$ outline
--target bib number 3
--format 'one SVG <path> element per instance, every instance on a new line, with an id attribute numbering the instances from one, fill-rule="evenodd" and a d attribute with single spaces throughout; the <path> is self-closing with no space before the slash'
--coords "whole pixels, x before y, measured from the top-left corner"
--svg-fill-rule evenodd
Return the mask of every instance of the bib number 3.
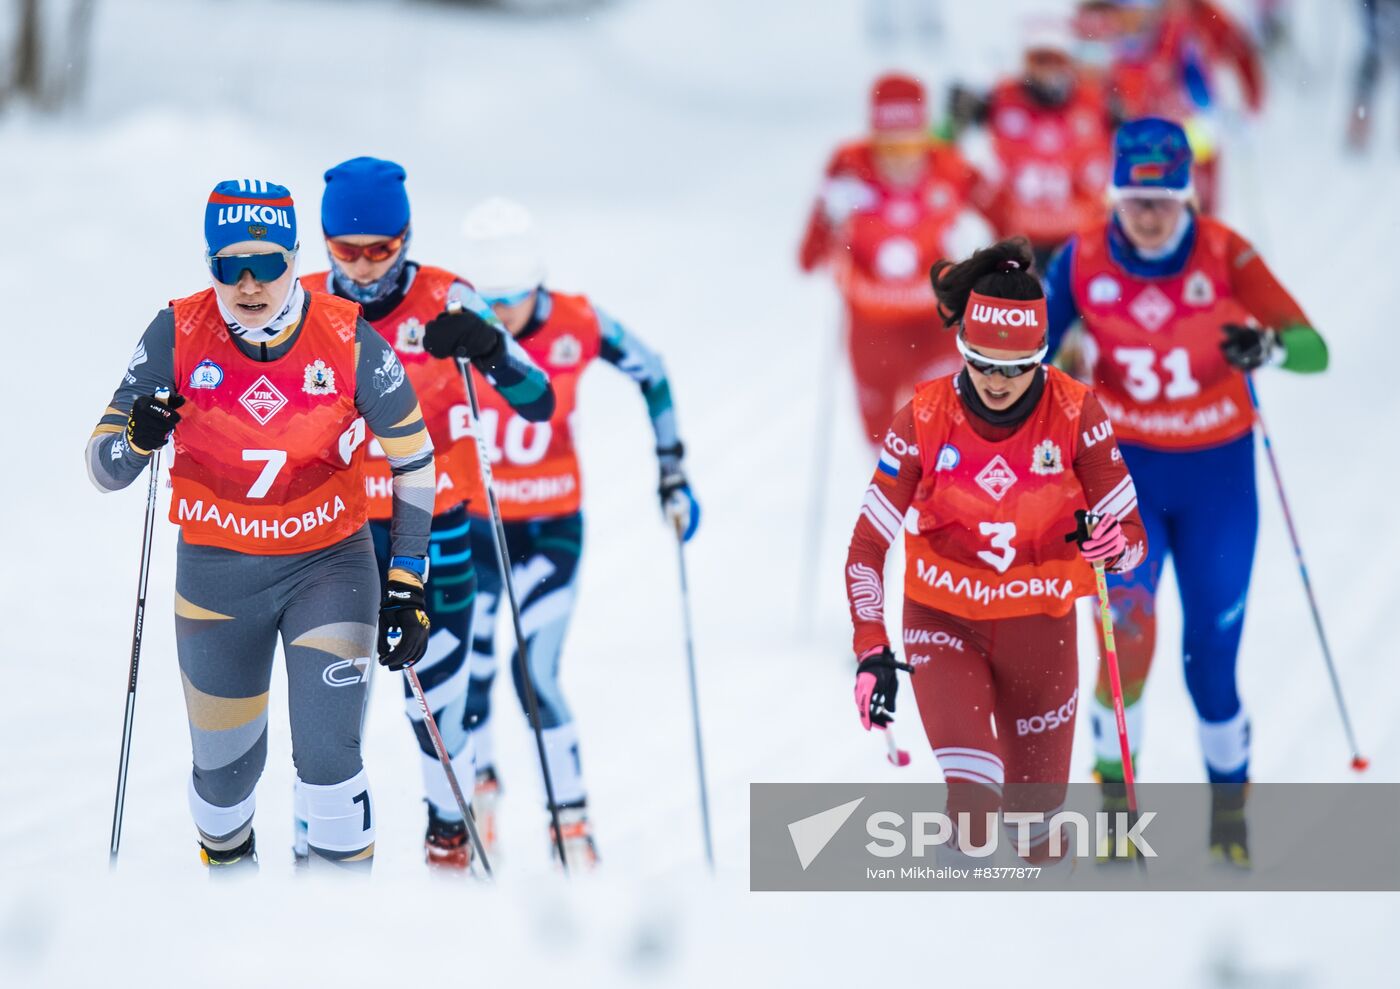
<path id="1" fill-rule="evenodd" d="M 982 550 L 977 553 L 978 558 L 990 565 L 1003 575 L 1008 570 L 1015 558 L 1016 552 L 1012 542 L 1016 534 L 1016 524 L 1009 522 L 982 522 L 979 526 L 980 534 L 990 537 L 991 550 Z"/>

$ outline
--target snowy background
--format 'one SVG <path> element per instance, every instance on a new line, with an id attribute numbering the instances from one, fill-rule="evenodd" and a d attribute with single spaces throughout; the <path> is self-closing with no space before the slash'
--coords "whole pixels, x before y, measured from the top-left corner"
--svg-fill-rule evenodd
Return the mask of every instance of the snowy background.
<path id="1" fill-rule="evenodd" d="M 984 84 L 1016 65 L 1019 15 L 1067 2 L 946 2 L 944 36 L 876 47 L 858 0 L 627 0 L 552 19 L 389 0 L 106 0 L 98 3 L 89 94 L 75 114 L 0 116 L 1 295 L 10 368 L 5 420 L 21 479 L 3 487 L 12 629 L 0 663 L 0 985 L 353 985 L 396 981 L 639 984 L 939 982 L 1065 984 L 1114 979 L 1146 985 L 1349 985 L 1377 977 L 1400 899 L 1389 895 L 759 895 L 747 893 L 748 783 L 899 779 L 850 710 L 849 625 L 839 576 L 845 542 L 872 466 L 844 376 L 836 390 L 826 515 L 817 581 L 801 574 L 822 363 L 836 331 L 835 293 L 796 271 L 795 247 L 820 170 L 833 144 L 862 130 L 869 79 L 890 66 L 919 72 L 937 92 L 953 77 Z M 274 673 L 268 767 L 259 794 L 260 876 L 238 887 L 211 889 L 198 861 L 184 796 L 190 749 L 172 642 L 173 527 L 158 524 L 121 866 L 109 876 L 106 858 L 145 485 L 103 498 L 85 479 L 81 451 L 147 320 L 168 300 L 202 287 L 201 206 L 215 180 L 253 174 L 288 184 L 301 207 L 305 271 L 325 261 L 314 234 L 324 168 L 359 153 L 393 158 L 407 166 L 418 259 L 453 266 L 465 209 L 491 193 L 521 198 L 537 213 L 556 288 L 586 292 L 666 355 L 704 523 L 689 553 L 719 876 L 703 874 L 674 551 L 654 504 L 655 465 L 641 397 L 605 365 L 586 379 L 579 416 L 589 521 L 577 614 L 564 657 L 564 681 L 577 715 L 603 871 L 567 885 L 551 873 L 530 738 L 507 690 L 497 693 L 503 848 L 496 889 L 425 875 L 417 756 L 393 677 L 377 682 L 365 743 L 380 825 L 371 886 L 295 882 L 290 863 L 290 765 L 284 682 Z M 1231 127 L 1223 214 L 1257 243 L 1333 345 L 1333 369 L 1320 379 L 1269 373 L 1260 385 L 1373 781 L 1400 781 L 1394 634 L 1400 525 L 1391 506 L 1400 391 L 1387 383 L 1400 295 L 1393 248 L 1400 221 L 1400 112 L 1388 77 L 1370 157 L 1344 156 L 1341 140 L 1358 28 L 1350 2 L 1295 0 L 1299 51 L 1282 63 L 1263 119 Z M 1273 781 L 1344 781 L 1348 757 L 1268 476 L 1261 471 L 1263 524 L 1242 658 L 1242 691 L 1254 717 L 1256 778 Z M 1168 586 L 1141 773 L 1164 781 L 1201 778 L 1194 723 L 1179 671 L 1179 613 Z M 904 778 L 938 778 L 905 689 L 899 728 L 915 759 Z M 1091 757 L 1081 720 L 1076 775 L 1086 779 Z"/>

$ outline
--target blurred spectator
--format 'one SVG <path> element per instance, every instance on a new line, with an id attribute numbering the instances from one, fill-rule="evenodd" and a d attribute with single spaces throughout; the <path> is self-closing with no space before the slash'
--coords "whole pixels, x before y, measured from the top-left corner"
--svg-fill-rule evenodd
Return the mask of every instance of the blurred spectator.
<path id="1" fill-rule="evenodd" d="M 1364 150 L 1370 142 L 1372 110 L 1383 57 L 1395 61 L 1400 60 L 1400 0 L 1360 0 L 1363 19 L 1363 45 L 1357 69 L 1354 100 L 1347 131 L 1347 143 L 1354 151 Z"/>

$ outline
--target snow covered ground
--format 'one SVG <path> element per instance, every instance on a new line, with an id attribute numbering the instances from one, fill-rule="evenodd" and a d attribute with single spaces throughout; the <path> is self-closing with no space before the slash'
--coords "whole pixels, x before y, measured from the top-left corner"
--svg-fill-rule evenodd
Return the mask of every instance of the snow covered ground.
<path id="1" fill-rule="evenodd" d="M 837 391 L 827 518 L 812 621 L 797 628 L 820 358 L 834 331 L 833 295 L 797 274 L 793 255 L 810 194 L 829 146 L 861 128 L 868 79 L 887 65 L 983 82 L 1014 61 L 1017 15 L 1048 2 L 947 3 L 945 43 L 873 49 L 856 0 L 631 0 L 561 20 L 518 18 L 427 3 L 117 0 L 99 5 L 92 96 L 76 117 L 0 119 L 0 201 L 7 242 L 0 280 L 12 366 L 5 421 L 29 481 L 4 486 L 12 635 L 0 673 L 0 984 L 362 984 L 383 979 L 560 978 L 595 984 L 905 980 L 1063 983 L 1119 976 L 1148 985 L 1341 985 L 1374 978 L 1398 913 L 1396 896 L 971 895 L 894 898 L 747 893 L 747 784 L 754 782 L 897 779 L 850 711 L 847 619 L 839 576 L 845 539 L 871 468 L 844 379 Z M 102 498 L 86 482 L 80 452 L 143 327 L 165 300 L 201 287 L 200 213 L 216 179 L 257 174 L 288 183 L 301 206 L 307 266 L 323 262 L 313 234 L 324 167 L 362 152 L 398 159 L 408 168 L 417 258 L 452 266 L 460 217 L 474 200 L 500 192 L 530 203 L 545 231 L 555 286 L 586 291 L 667 355 L 704 522 L 690 555 L 719 877 L 708 881 L 701 863 L 674 551 L 654 506 L 654 463 L 641 397 L 606 366 L 591 374 L 580 401 L 589 527 L 578 613 L 564 659 L 605 871 L 567 886 L 550 874 L 529 738 L 507 691 L 497 695 L 500 762 L 508 787 L 498 888 L 429 881 L 422 867 L 418 759 L 390 676 L 376 685 L 365 746 L 380 819 L 373 888 L 294 882 L 289 861 L 290 763 L 284 687 L 274 675 L 269 761 L 258 799 L 262 873 L 249 885 L 211 890 L 197 863 L 184 795 L 190 753 L 171 635 L 174 528 L 158 528 L 120 872 L 105 865 L 144 487 Z M 1392 275 L 1400 208 L 1394 102 L 1381 103 L 1375 154 L 1355 161 L 1339 151 L 1355 24 L 1329 0 L 1297 1 L 1304 46 L 1264 119 L 1234 136 L 1225 214 L 1255 240 L 1333 344 L 1333 369 L 1320 380 L 1268 374 L 1261 388 L 1373 781 L 1400 780 L 1393 632 L 1400 525 L 1391 503 L 1400 392 L 1386 384 L 1400 284 Z M 1274 497 L 1268 487 L 1241 678 L 1254 719 L 1256 777 L 1270 781 L 1347 779 L 1347 755 Z M 1143 772 L 1159 780 L 1200 778 L 1194 723 L 1172 643 L 1180 620 L 1167 587 L 1162 647 L 1150 696 Z M 905 692 L 902 742 L 915 753 L 906 777 L 937 778 Z M 1083 722 L 1075 767 L 1089 764 Z"/>

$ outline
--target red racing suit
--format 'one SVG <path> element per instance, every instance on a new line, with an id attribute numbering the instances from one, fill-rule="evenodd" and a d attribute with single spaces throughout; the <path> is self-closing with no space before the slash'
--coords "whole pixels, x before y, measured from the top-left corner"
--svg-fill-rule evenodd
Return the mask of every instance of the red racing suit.
<path id="1" fill-rule="evenodd" d="M 1115 442 L 1112 425 L 1089 390 L 1054 368 L 1045 368 L 1042 392 L 1028 417 L 1014 426 L 992 426 L 971 411 L 959 393 L 959 375 L 924 383 L 891 424 L 852 536 L 845 572 L 858 656 L 885 646 L 883 569 L 888 547 L 901 529 L 905 532 L 904 631 L 906 658 L 914 667 L 912 683 L 929 742 L 949 784 L 949 812 L 969 811 L 979 826 L 985 813 L 1000 808 L 1005 783 L 1024 784 L 1006 809 L 1050 812 L 1061 803 L 1068 778 L 1078 694 L 1078 657 L 1075 600 L 1094 591 L 1092 570 L 1064 535 L 1075 528 L 1074 511 L 1085 508 L 1120 519 L 1129 544 L 1109 569 L 1129 570 L 1147 551 L 1134 487 Z M 1044 855 L 1048 831 L 1034 836 L 1036 855 Z M 982 844 L 978 826 L 969 837 Z"/>

